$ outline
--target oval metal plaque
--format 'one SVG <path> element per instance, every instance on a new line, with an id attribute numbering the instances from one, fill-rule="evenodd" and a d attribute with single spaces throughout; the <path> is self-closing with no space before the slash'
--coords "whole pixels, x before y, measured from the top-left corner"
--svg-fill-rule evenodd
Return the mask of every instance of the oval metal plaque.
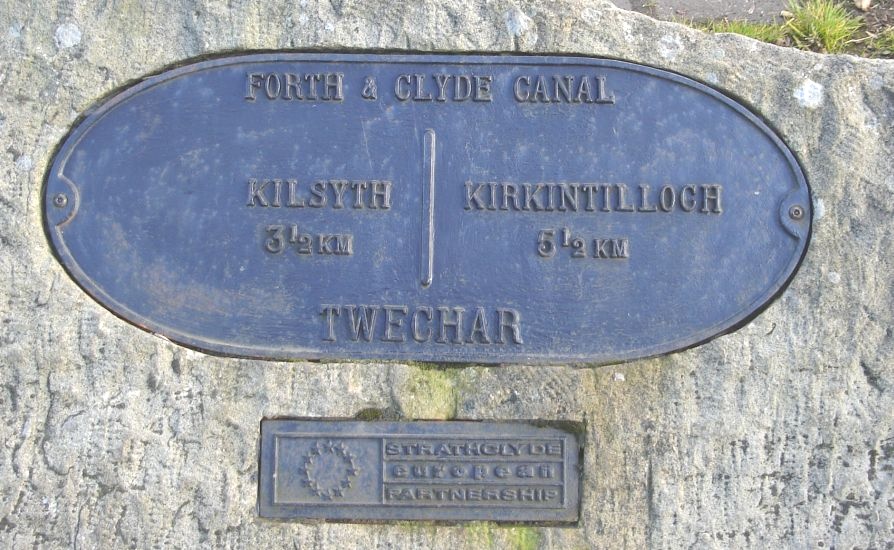
<path id="1" fill-rule="evenodd" d="M 808 185 L 790 150 L 757 116 L 712 88 L 673 73 L 629 63 L 590 58 L 416 55 L 340 55 L 288 53 L 228 57 L 186 66 L 151 77 L 111 98 L 80 121 L 58 150 L 44 186 L 45 222 L 58 257 L 75 280 L 98 301 L 128 321 L 184 345 L 217 353 L 266 358 L 385 358 L 460 362 L 609 363 L 682 350 L 736 327 L 763 308 L 792 278 L 809 241 L 812 214 Z"/>

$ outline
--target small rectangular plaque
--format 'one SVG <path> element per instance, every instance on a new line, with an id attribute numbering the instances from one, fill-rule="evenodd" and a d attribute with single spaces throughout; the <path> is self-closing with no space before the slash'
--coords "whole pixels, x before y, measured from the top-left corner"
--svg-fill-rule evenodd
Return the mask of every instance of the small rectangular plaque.
<path id="1" fill-rule="evenodd" d="M 264 420 L 261 425 L 259 515 L 268 518 L 307 518 L 349 520 L 382 520 L 399 519 L 575 522 L 579 514 L 579 447 L 575 436 L 562 430 L 513 423 L 479 422 L 383 422 Z"/>

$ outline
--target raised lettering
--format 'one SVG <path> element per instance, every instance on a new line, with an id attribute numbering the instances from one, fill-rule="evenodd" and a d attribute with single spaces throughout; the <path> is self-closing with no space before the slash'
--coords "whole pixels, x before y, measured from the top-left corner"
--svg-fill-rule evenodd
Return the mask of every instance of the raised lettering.
<path id="1" fill-rule="evenodd" d="M 324 340 L 333 342 L 336 341 L 334 318 L 335 319 L 339 314 L 340 307 L 334 305 L 325 304 L 321 306 L 321 315 L 326 315 L 326 322 L 327 332 L 325 337 L 324 335 Z"/>
<path id="2" fill-rule="evenodd" d="M 385 330 L 383 340 L 389 342 L 401 342 L 405 341 L 404 333 L 400 331 L 403 321 L 403 316 L 407 315 L 409 309 L 405 306 L 394 306 L 386 305 L 382 307 L 385 311 Z M 401 332 L 395 333 L 394 329 Z"/>
<path id="3" fill-rule="evenodd" d="M 249 73 L 247 76 L 247 83 L 245 99 L 254 101 L 256 98 L 255 94 L 257 89 L 259 89 L 263 80 L 263 74 L 259 73 Z"/>
<path id="4" fill-rule="evenodd" d="M 369 343 L 372 339 L 376 324 L 378 308 L 371 306 L 359 306 L 347 305 L 343 308 L 350 316 L 351 339 L 358 342 L 361 338 Z"/>
<path id="5" fill-rule="evenodd" d="M 447 307 L 437 307 L 439 326 L 438 336 L 435 342 L 442 343 L 448 343 L 447 333 L 449 329 L 453 329 L 454 335 L 451 343 L 462 344 L 462 329 L 464 308 L 460 307 L 449 308 Z M 454 316 L 452 321 L 450 317 L 451 313 Z"/>
<path id="6" fill-rule="evenodd" d="M 486 185 L 482 183 L 474 184 L 470 181 L 465 182 L 466 200 L 464 208 L 467 210 L 474 209 L 480 210 L 486 208 L 481 198 L 480 195 Z M 471 187 L 475 185 L 474 189 Z"/>
<path id="7" fill-rule="evenodd" d="M 253 207 L 257 204 L 263 207 L 268 207 L 269 203 L 265 194 L 265 188 L 270 182 L 269 180 L 265 180 L 259 185 L 258 179 L 248 179 L 249 188 L 248 201 L 247 206 Z"/>
<path id="8" fill-rule="evenodd" d="M 324 80 L 324 92 L 323 99 L 328 100 L 341 101 L 343 98 L 343 73 L 326 73 Z"/>
<path id="9" fill-rule="evenodd" d="M 530 96 L 530 86 L 531 80 L 530 76 L 519 76 L 515 81 L 513 88 L 515 100 L 519 102 L 527 102 Z"/>
<path id="10" fill-rule="evenodd" d="M 474 101 L 483 102 L 488 102 L 492 101 L 491 89 L 491 85 L 493 81 L 493 76 L 474 76 L 475 86 L 475 90 Z"/>
<path id="11" fill-rule="evenodd" d="M 497 309 L 499 320 L 499 327 L 496 342 L 501 344 L 505 343 L 504 337 L 508 329 L 514 344 L 523 344 L 521 333 L 520 323 L 521 317 L 517 310 L 507 308 L 505 309 Z"/>
<path id="12" fill-rule="evenodd" d="M 721 197 L 722 187 L 719 185 L 702 185 L 703 196 L 702 207 L 701 211 L 704 213 L 714 213 L 719 214 L 723 212 L 721 204 Z"/>
<path id="13" fill-rule="evenodd" d="M 395 95 L 399 101 L 405 101 L 409 99 L 411 95 L 411 75 L 407 74 L 403 74 L 398 76 L 395 82 Z"/>
<path id="14" fill-rule="evenodd" d="M 429 307 L 421 307 L 416 309 L 412 317 L 412 334 L 415 341 L 420 342 L 427 342 L 431 337 L 431 329 L 429 325 L 431 323 L 433 316 L 433 310 Z M 420 313 L 426 317 L 425 325 L 420 320 Z M 423 326 L 427 329 L 424 333 L 419 329 Z"/>
<path id="15" fill-rule="evenodd" d="M 488 329 L 485 309 L 481 307 L 477 307 L 475 316 L 467 341 L 469 343 L 476 343 L 476 336 L 477 338 L 477 343 L 489 344 L 491 342 L 488 336 Z"/>

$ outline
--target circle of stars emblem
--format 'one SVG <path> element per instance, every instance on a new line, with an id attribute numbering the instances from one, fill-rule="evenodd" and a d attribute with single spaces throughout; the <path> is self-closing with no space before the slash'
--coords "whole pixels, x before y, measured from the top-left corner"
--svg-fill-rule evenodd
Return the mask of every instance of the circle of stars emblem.
<path id="1" fill-rule="evenodd" d="M 303 466 L 300 470 L 303 476 L 302 484 L 308 488 L 314 494 L 324 500 L 329 500 L 343 496 L 345 491 L 352 486 L 352 478 L 359 474 L 359 469 L 355 463 L 355 458 L 343 443 L 330 441 L 323 442 L 319 441 L 313 445 L 305 456 Z"/>

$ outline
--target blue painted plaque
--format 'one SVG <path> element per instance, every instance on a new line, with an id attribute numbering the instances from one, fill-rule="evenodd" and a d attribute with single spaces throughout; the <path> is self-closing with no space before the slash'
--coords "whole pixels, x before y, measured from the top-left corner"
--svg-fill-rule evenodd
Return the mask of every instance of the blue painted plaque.
<path id="1" fill-rule="evenodd" d="M 261 427 L 258 515 L 268 518 L 479 520 L 563 522 L 576 522 L 579 515 L 579 446 L 575 435 L 560 430 L 517 423 L 477 422 L 394 422 L 263 420 Z"/>
<path id="2" fill-rule="evenodd" d="M 809 241 L 812 212 L 808 185 L 790 150 L 758 116 L 718 91 L 678 74 L 625 62 L 577 57 L 541 57 L 278 53 L 227 57 L 184 66 L 142 80 L 89 112 L 59 147 L 46 178 L 44 197 L 46 230 L 61 263 L 84 290 L 123 319 L 184 345 L 220 354 L 277 359 L 386 359 L 460 362 L 607 363 L 652 356 L 690 347 L 737 327 L 764 308 L 793 277 Z"/>

